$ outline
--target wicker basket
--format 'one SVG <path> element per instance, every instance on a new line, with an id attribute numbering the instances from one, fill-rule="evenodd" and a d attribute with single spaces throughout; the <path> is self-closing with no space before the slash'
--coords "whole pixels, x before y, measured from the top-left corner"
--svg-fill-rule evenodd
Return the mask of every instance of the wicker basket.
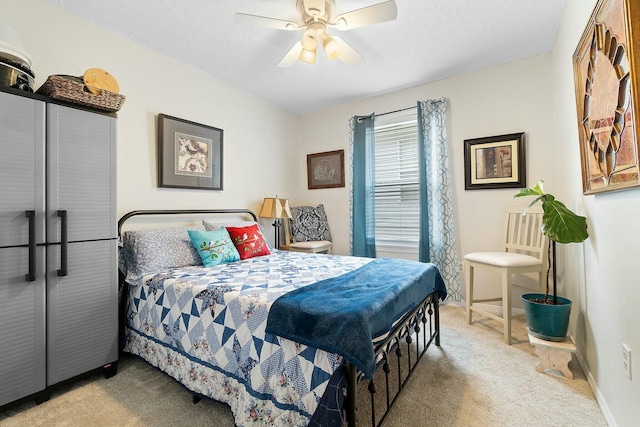
<path id="1" fill-rule="evenodd" d="M 86 106 L 110 112 L 115 112 L 120 110 L 125 99 L 125 96 L 104 90 L 99 94 L 94 94 L 86 90 L 84 83 L 82 78 L 72 76 L 52 75 L 47 78 L 45 83 L 38 89 L 36 93 L 56 99 Z"/>

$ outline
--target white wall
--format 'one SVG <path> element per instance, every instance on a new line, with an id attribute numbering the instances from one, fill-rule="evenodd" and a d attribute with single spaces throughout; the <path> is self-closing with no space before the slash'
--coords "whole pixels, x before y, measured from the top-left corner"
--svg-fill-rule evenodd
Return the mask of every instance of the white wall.
<path id="1" fill-rule="evenodd" d="M 454 207 L 457 211 L 458 247 L 460 255 L 474 251 L 501 250 L 505 205 L 524 205 L 526 200 L 513 200 L 516 189 L 464 191 L 464 139 L 474 138 L 520 132 L 526 132 L 527 179 L 528 185 L 535 185 L 538 179 L 546 179 L 548 190 L 552 192 L 562 185 L 564 177 L 554 150 L 552 103 L 553 94 L 550 82 L 550 54 L 500 66 L 344 105 L 302 117 L 300 151 L 297 162 L 301 177 L 306 173 L 306 154 L 321 151 L 343 149 L 349 154 L 349 118 L 355 115 L 365 115 L 372 112 L 381 113 L 416 105 L 416 101 L 444 97 L 448 100 L 447 129 L 452 163 Z M 349 188 L 337 189 L 307 190 L 305 181 L 300 183 L 294 203 L 316 204 L 324 203 L 334 239 L 334 253 L 347 254 L 349 250 Z M 498 282 L 485 293 L 499 294 Z M 478 281 L 483 282 L 489 279 L 479 273 Z M 350 179 L 349 168 L 346 164 L 347 184 Z M 520 304 L 515 296 L 515 304 Z"/>
<path id="2" fill-rule="evenodd" d="M 208 76 L 194 67 L 184 65 L 100 28 L 38 0 L 2 0 L 0 21 L 16 30 L 22 38 L 26 50 L 33 59 L 32 69 L 36 74 L 36 87 L 40 86 L 50 74 L 82 75 L 86 69 L 96 67 L 105 69 L 115 77 L 126 100 L 118 116 L 118 188 L 117 209 L 119 216 L 131 210 L 166 208 L 229 208 L 246 207 L 258 212 L 264 197 L 279 195 L 283 197 L 291 196 L 296 188 L 290 175 L 272 172 L 285 170 L 297 158 L 298 118 L 256 97 Z M 223 154 L 224 191 L 158 188 L 156 180 L 156 125 L 159 112 L 222 129 L 224 133 Z M 267 237 L 273 242 L 271 220 L 261 220 L 267 231 Z"/>
<path id="3" fill-rule="evenodd" d="M 588 375 L 611 425 L 628 426 L 637 425 L 640 414 L 640 315 L 636 305 L 640 299 L 638 249 L 637 241 L 640 234 L 640 193 L 638 189 L 587 196 L 582 195 L 572 60 L 573 54 L 597 0 L 569 0 L 553 54 L 554 107 L 556 120 L 556 140 L 562 149 L 560 155 L 564 160 L 566 181 L 564 190 L 571 199 L 569 206 L 584 213 L 587 217 L 590 237 L 583 245 L 570 245 L 565 248 L 565 282 L 568 296 L 574 301 L 579 301 L 578 310 L 573 310 L 571 329 L 588 369 Z M 622 342 L 629 345 L 632 351 L 632 381 L 628 381 L 622 367 Z M 640 125 L 636 113 L 635 126 Z"/>

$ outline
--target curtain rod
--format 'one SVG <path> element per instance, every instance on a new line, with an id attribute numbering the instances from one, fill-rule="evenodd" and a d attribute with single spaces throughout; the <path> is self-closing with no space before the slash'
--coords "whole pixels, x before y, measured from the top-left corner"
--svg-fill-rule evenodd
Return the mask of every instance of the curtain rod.
<path id="1" fill-rule="evenodd" d="M 417 106 L 411 106 L 413 107 L 409 107 L 396 110 L 377 114 L 374 113 L 373 116 L 376 117 L 382 116 L 395 113 L 409 110 L 417 108 Z"/>
<path id="2" fill-rule="evenodd" d="M 358 122 L 362 121 L 363 118 L 369 117 L 373 117 L 373 118 L 386 115 L 395 113 L 409 110 L 417 108 L 417 106 L 411 106 L 413 107 L 409 107 L 391 111 L 377 114 L 373 113 L 371 115 L 358 118 Z"/>

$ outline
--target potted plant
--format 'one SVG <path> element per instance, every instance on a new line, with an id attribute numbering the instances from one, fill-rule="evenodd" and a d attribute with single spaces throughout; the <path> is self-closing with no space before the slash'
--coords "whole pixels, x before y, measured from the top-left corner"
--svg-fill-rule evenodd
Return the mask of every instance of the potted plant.
<path id="1" fill-rule="evenodd" d="M 540 180 L 534 188 L 527 188 L 520 191 L 514 197 L 532 196 L 537 197 L 524 209 L 524 213 L 537 202 L 541 202 L 543 211 L 542 232 L 549 240 L 549 264 L 546 276 L 546 287 L 545 294 L 523 294 L 522 299 L 527 321 L 531 334 L 539 338 L 554 341 L 561 341 L 565 339 L 569 321 L 571 306 L 571 300 L 557 296 L 556 255 L 556 243 L 580 243 L 588 238 L 586 218 L 574 213 L 552 195 L 544 192 L 543 185 L 544 181 Z M 553 293 L 550 299 L 550 272 L 553 268 Z"/>

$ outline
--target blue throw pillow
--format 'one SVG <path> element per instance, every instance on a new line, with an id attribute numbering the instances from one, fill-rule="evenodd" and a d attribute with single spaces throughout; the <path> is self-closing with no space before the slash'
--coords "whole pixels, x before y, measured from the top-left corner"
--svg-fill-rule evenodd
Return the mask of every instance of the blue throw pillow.
<path id="1" fill-rule="evenodd" d="M 188 230 L 189 236 L 194 247 L 200 256 L 205 267 L 211 267 L 222 263 L 226 263 L 240 260 L 240 256 L 227 231 L 224 227 L 213 231 Z"/>

